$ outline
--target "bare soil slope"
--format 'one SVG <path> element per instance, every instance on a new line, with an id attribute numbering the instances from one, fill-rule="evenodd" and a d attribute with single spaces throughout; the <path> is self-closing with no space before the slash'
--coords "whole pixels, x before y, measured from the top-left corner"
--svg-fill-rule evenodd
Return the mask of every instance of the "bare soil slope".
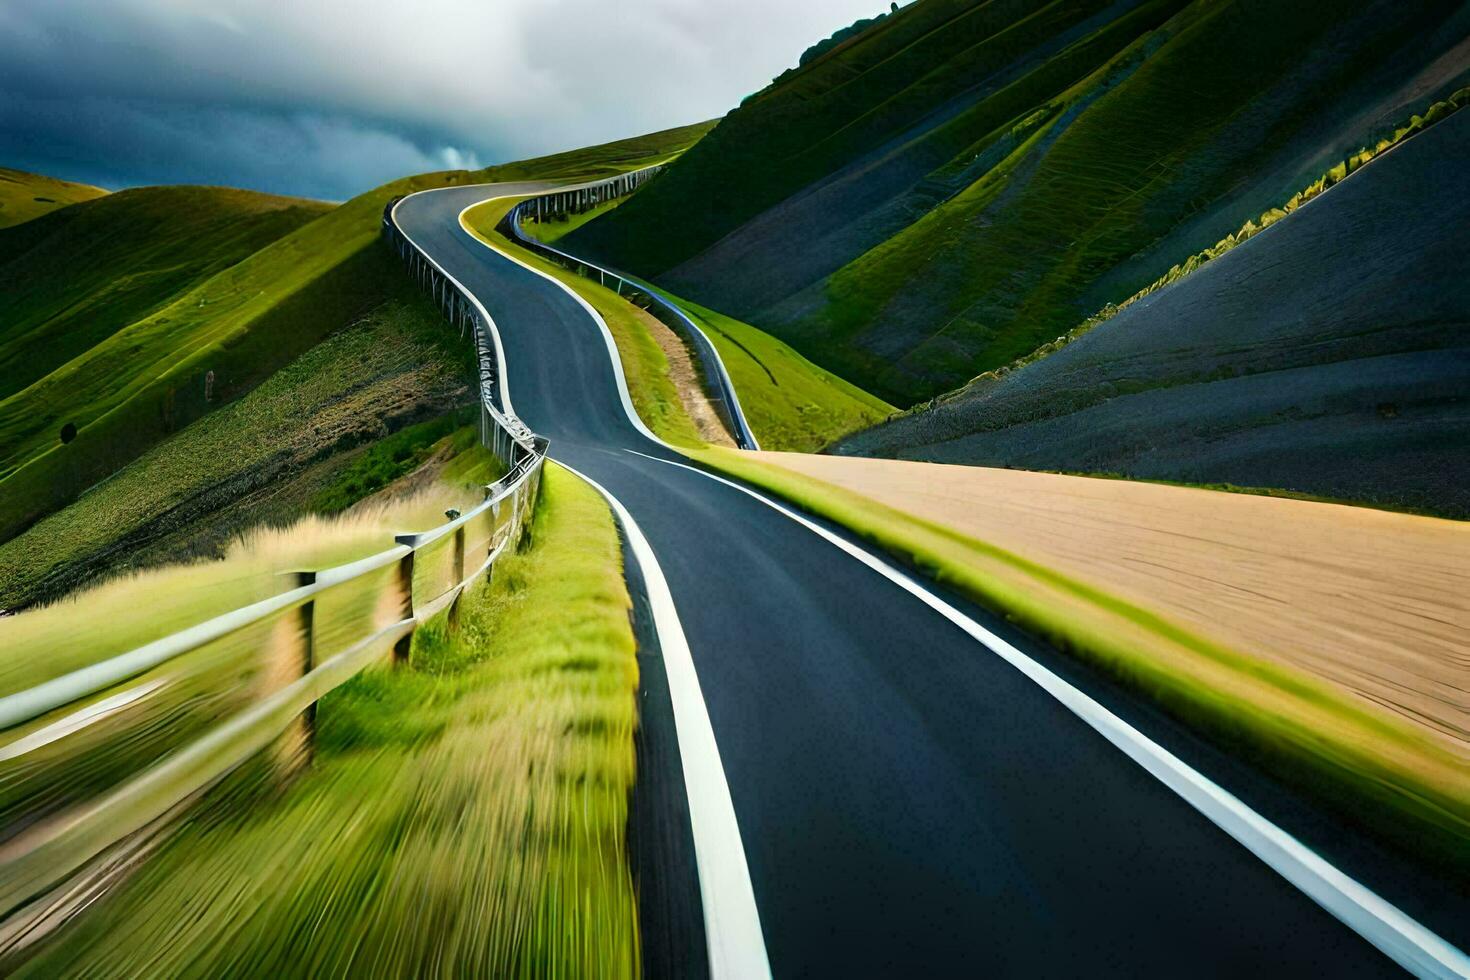
<path id="1" fill-rule="evenodd" d="M 998 379 L 980 380 L 924 410 L 855 435 L 835 447 L 839 453 L 1066 471 L 1120 473 L 1131 477 L 1286 488 L 1315 494 L 1470 516 L 1470 254 L 1464 244 L 1470 211 L 1470 113 L 1461 113 L 1382 156 L 1288 217 L 1176 283 L 1145 298 L 1056 352 Z"/>

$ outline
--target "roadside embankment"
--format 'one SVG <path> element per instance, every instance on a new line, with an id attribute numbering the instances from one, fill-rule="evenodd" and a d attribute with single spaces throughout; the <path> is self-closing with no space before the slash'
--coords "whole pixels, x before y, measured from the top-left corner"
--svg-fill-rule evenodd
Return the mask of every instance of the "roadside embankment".
<path id="1" fill-rule="evenodd" d="M 1462 693 L 1470 642 L 1470 604 L 1463 592 L 1463 569 L 1470 566 L 1470 525 L 1361 508 L 1148 484 L 926 463 L 777 453 L 743 454 L 708 450 L 698 457 L 852 529 L 923 571 L 1145 693 L 1171 713 L 1415 850 L 1463 860 L 1470 837 L 1470 714 Z"/>

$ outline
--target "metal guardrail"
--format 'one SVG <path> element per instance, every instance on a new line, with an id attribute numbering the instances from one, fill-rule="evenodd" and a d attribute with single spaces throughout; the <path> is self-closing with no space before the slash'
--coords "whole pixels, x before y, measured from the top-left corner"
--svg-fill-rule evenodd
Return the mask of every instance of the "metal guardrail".
<path id="1" fill-rule="evenodd" d="M 468 586 L 489 572 L 498 555 L 524 538 L 538 491 L 548 443 L 503 408 L 493 327 L 479 306 L 405 236 L 393 218 L 394 199 L 384 211 L 383 235 L 461 333 L 472 333 L 479 361 L 481 396 L 480 442 L 506 464 L 507 474 L 487 487 L 483 503 L 426 533 L 397 535 L 393 547 L 357 561 L 318 571 L 295 572 L 296 587 L 23 691 L 0 698 L 0 801 L 19 830 L 0 843 L 0 919 L 18 916 L 133 835 L 158 823 L 300 724 L 309 748 L 316 702 L 392 650 L 393 663 L 406 660 L 413 631 L 446 609 L 454 623 L 459 598 Z M 136 765 L 125 776 L 76 801 L 77 788 L 58 785 L 57 769 L 107 751 L 96 723 L 127 724 L 128 735 L 142 729 L 145 747 L 116 749 L 112 759 Z M 184 745 L 160 744 L 154 730 L 179 721 L 200 700 L 232 710 L 222 722 L 212 713 Z M 211 654 L 229 666 L 227 690 L 200 663 Z M 294 648 L 274 660 L 291 666 L 279 679 L 261 664 L 283 645 Z M 171 683 L 184 689 L 167 709 L 158 708 Z M 256 696 L 235 711 L 243 687 Z M 9 933 L 0 929 L 0 954 L 11 944 Z"/>
<path id="2" fill-rule="evenodd" d="M 745 417 L 733 383 L 711 339 L 677 305 L 664 298 L 650 284 L 562 251 L 525 233 L 521 223 L 528 218 L 539 222 L 569 214 L 580 214 L 610 200 L 628 194 L 664 168 L 660 164 L 603 181 L 550 192 L 518 202 L 502 219 L 498 229 L 523 247 L 586 278 L 593 279 L 639 305 L 686 340 L 699 363 L 706 392 L 741 449 L 758 450 L 760 446 Z"/>

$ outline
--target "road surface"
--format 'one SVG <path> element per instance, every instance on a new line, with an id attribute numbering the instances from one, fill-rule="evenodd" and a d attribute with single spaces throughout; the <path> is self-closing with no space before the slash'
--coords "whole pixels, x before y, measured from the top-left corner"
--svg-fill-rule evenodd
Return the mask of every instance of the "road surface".
<path id="1" fill-rule="evenodd" d="M 732 802 L 771 972 L 776 976 L 1082 975 L 1095 976 L 1396 976 L 1398 968 L 1025 675 L 906 588 L 746 491 L 677 463 L 682 457 L 648 438 L 626 415 L 601 327 L 568 292 L 474 240 L 458 223 L 461 210 L 488 197 L 534 192 L 537 184 L 445 188 L 408 197 L 396 209 L 400 228 L 487 307 L 501 335 L 507 388 L 516 414 L 551 443 L 551 456 L 593 480 L 618 500 L 646 539 L 682 623 Z M 1310 844 L 1336 833 L 1305 807 L 1055 654 L 971 606 L 963 611 L 1069 680 Z M 1432 927 L 1445 909 L 1371 850 L 1345 845 L 1346 858 L 1378 874 L 1371 887 Z M 674 752 L 663 678 L 646 676 L 645 718 L 665 763 Z M 679 891 L 687 855 L 677 845 L 640 839 L 640 853 L 670 864 L 648 888 Z M 681 800 L 675 771 L 643 760 L 641 793 Z M 692 941 L 654 953 L 652 966 L 683 975 L 702 967 Z"/>

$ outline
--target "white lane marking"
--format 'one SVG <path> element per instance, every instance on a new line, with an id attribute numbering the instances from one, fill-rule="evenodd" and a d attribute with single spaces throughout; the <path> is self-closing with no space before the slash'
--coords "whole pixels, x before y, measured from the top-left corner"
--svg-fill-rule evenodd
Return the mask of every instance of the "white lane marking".
<path id="1" fill-rule="evenodd" d="M 0 762 L 9 761 L 49 744 L 67 735 L 87 727 L 120 710 L 150 695 L 165 683 L 160 679 L 134 687 L 89 705 L 0 748 Z"/>
<path id="2" fill-rule="evenodd" d="M 626 450 L 656 462 L 685 469 L 739 490 L 797 522 L 919 599 L 1028 677 L 1180 797 L 1312 899 L 1407 970 L 1419 977 L 1450 978 L 1470 977 L 1470 957 L 1361 884 L 1335 868 L 1322 857 L 1077 688 L 930 592 L 914 579 L 793 510 L 731 480 L 688 465 Z"/>
<path id="3" fill-rule="evenodd" d="M 601 493 L 616 514 L 643 575 L 666 671 L 682 763 L 703 908 L 711 976 L 717 979 L 754 980 L 771 976 L 760 919 L 729 788 L 691 654 L 669 587 L 649 543 L 624 505 L 604 487 L 564 462 L 556 461 Z"/>

